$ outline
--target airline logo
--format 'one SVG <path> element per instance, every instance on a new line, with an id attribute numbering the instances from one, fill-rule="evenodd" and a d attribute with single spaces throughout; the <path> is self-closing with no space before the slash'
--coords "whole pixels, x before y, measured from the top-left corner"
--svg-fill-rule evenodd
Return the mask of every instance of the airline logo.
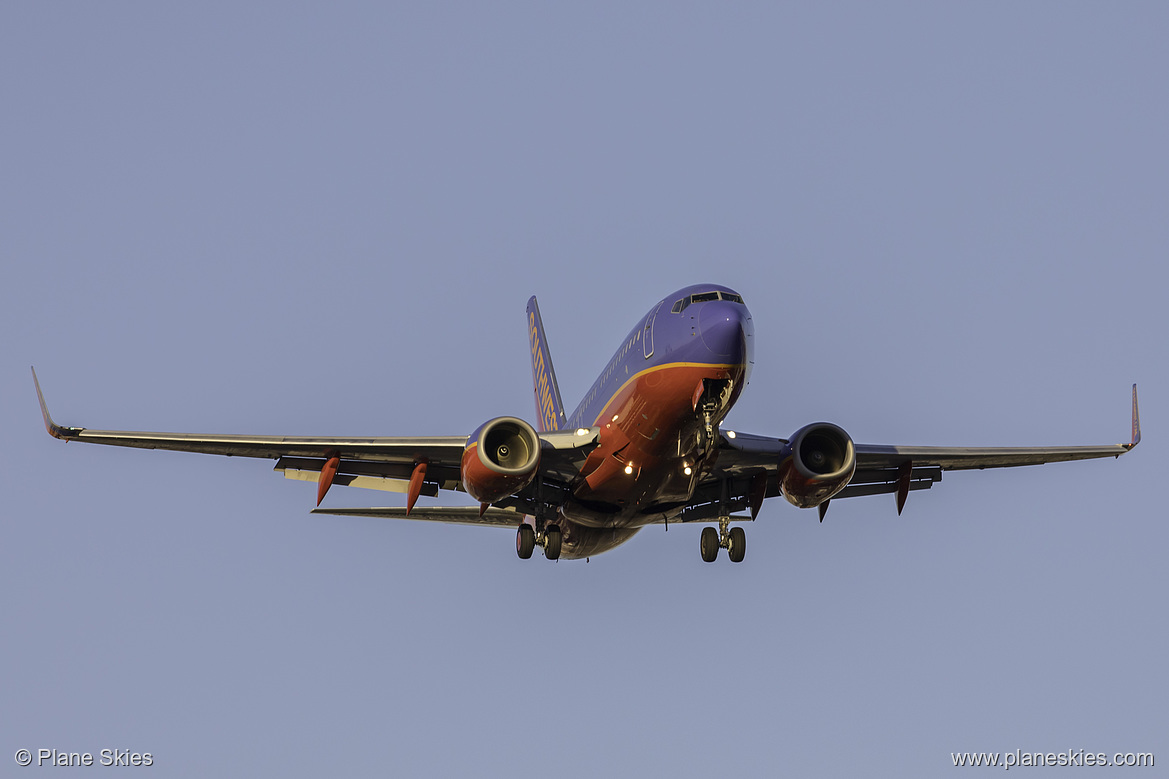
<path id="1" fill-rule="evenodd" d="M 529 312 L 530 337 L 532 356 L 533 373 L 538 412 L 540 417 L 542 431 L 555 431 L 559 429 L 559 420 L 555 401 L 553 395 L 551 379 L 545 357 L 546 352 L 541 341 L 539 328 L 537 324 L 535 312 Z"/>

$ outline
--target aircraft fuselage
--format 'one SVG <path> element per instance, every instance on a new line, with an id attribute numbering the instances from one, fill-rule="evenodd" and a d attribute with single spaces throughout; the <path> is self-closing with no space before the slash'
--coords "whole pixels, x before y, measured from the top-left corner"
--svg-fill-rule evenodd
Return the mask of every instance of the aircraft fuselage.
<path id="1" fill-rule="evenodd" d="M 660 301 L 636 324 L 576 410 L 568 418 L 566 427 L 601 427 L 600 445 L 591 453 L 583 469 L 584 479 L 561 509 L 562 556 L 576 558 L 597 554 L 623 543 L 645 525 L 675 514 L 689 501 L 700 478 L 714 465 L 718 426 L 741 393 L 753 362 L 753 328 L 750 314 L 739 295 L 729 288 L 713 285 L 687 287 Z"/>

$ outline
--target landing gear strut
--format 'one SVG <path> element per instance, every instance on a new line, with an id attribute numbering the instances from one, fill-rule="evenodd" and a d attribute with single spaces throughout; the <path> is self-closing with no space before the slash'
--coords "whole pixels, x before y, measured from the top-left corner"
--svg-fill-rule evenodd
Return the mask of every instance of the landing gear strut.
<path id="1" fill-rule="evenodd" d="M 710 526 L 703 528 L 700 539 L 700 548 L 702 559 L 706 562 L 714 562 L 721 547 L 727 549 L 729 559 L 736 563 L 741 562 L 745 556 L 745 532 L 742 527 L 729 527 L 730 517 L 724 516 L 719 518 L 719 526 L 718 530 Z"/>

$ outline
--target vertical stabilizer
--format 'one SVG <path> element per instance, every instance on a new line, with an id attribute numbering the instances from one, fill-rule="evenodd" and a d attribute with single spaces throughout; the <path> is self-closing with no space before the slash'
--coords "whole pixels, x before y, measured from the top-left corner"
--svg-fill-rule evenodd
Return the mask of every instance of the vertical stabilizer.
<path id="1" fill-rule="evenodd" d="M 558 431 L 566 421 L 565 415 L 537 303 L 536 297 L 532 296 L 527 304 L 528 329 L 532 366 L 534 393 L 537 411 L 537 427 L 540 432 Z"/>

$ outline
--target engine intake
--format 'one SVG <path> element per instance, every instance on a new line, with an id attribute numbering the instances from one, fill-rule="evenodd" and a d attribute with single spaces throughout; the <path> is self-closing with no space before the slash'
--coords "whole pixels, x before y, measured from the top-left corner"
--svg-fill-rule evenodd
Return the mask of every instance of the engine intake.
<path id="1" fill-rule="evenodd" d="M 815 423 L 802 428 L 795 433 L 781 458 L 778 474 L 781 491 L 789 502 L 801 508 L 811 508 L 819 505 L 841 491 L 852 478 L 856 467 L 855 449 L 851 438 L 841 427 L 830 423 Z"/>
<path id="2" fill-rule="evenodd" d="M 540 460 L 540 439 L 535 430 L 527 423 L 515 417 L 499 417 L 481 425 L 469 438 L 461 460 L 461 480 L 466 492 L 481 503 L 493 503 L 517 492 L 530 484 L 537 472 Z"/>

